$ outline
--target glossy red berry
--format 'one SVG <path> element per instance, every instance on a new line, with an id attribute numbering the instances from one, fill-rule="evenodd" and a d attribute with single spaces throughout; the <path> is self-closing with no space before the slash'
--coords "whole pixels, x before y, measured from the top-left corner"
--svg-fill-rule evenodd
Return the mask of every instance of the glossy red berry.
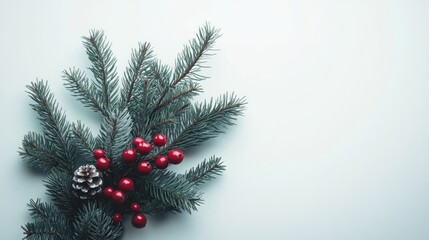
<path id="1" fill-rule="evenodd" d="M 122 191 L 128 192 L 132 191 L 134 188 L 134 182 L 129 178 L 122 178 L 119 182 L 119 186 L 118 184 L 119 189 L 124 190 Z"/>
<path id="2" fill-rule="evenodd" d="M 151 151 L 152 149 L 152 145 L 150 143 L 146 142 L 142 142 L 137 145 L 137 150 L 140 154 L 144 155 L 148 155 Z"/>
<path id="3" fill-rule="evenodd" d="M 108 170 L 109 166 L 110 166 L 110 162 L 107 158 L 103 157 L 102 157 L 96 160 L 96 168 L 101 171 L 105 171 Z"/>
<path id="4" fill-rule="evenodd" d="M 134 212 L 139 212 L 141 209 L 141 205 L 138 203 L 133 203 L 130 205 L 130 209 Z"/>
<path id="5" fill-rule="evenodd" d="M 127 163 L 131 163 L 135 161 L 136 157 L 136 151 L 133 149 L 128 149 L 124 150 L 124 151 L 122 155 L 123 161 Z"/>
<path id="6" fill-rule="evenodd" d="M 140 137 L 136 137 L 136 139 L 135 137 L 132 143 L 134 146 L 135 147 L 136 147 L 142 142 L 144 142 L 144 139 Z"/>
<path id="7" fill-rule="evenodd" d="M 144 175 L 148 175 L 152 170 L 152 166 L 149 161 L 143 161 L 139 163 L 138 163 L 137 167 L 137 171 L 141 174 Z"/>
<path id="8" fill-rule="evenodd" d="M 156 134 L 153 139 L 153 143 L 157 146 L 160 147 L 160 146 L 164 146 L 166 144 L 167 140 L 166 136 L 163 134 Z"/>
<path id="9" fill-rule="evenodd" d="M 125 200 L 125 193 L 123 191 L 119 190 L 115 190 L 112 195 L 113 202 L 114 201 L 118 203 L 123 203 Z"/>
<path id="10" fill-rule="evenodd" d="M 121 213 L 114 213 L 112 217 L 113 221 L 117 223 L 122 221 L 123 217 Z"/>
<path id="11" fill-rule="evenodd" d="M 106 197 L 111 197 L 114 191 L 114 188 L 110 187 L 104 187 L 103 190 L 103 195 Z"/>
<path id="12" fill-rule="evenodd" d="M 178 164 L 182 162 L 184 158 L 184 155 L 182 151 L 178 149 L 174 149 L 169 152 L 168 157 L 169 162 L 173 164 Z"/>
<path id="13" fill-rule="evenodd" d="M 144 214 L 140 213 L 136 213 L 133 217 L 132 219 L 132 223 L 134 227 L 138 228 L 142 228 L 146 226 L 147 220 Z"/>
<path id="14" fill-rule="evenodd" d="M 105 154 L 104 150 L 100 149 L 95 149 L 93 152 L 93 156 L 97 159 L 98 159 L 105 156 Z"/>
<path id="15" fill-rule="evenodd" d="M 167 168 L 167 167 L 169 163 L 168 158 L 166 156 L 160 155 L 162 156 L 158 156 L 155 160 L 155 163 L 156 167 L 160 169 L 164 169 Z"/>

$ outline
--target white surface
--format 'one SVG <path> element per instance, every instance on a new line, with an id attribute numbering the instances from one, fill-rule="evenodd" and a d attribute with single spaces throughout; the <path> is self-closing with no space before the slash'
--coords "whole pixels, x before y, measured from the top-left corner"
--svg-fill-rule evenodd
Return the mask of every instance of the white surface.
<path id="1" fill-rule="evenodd" d="M 96 129 L 98 119 L 74 100 L 62 86 L 61 71 L 71 66 L 84 68 L 89 65 L 79 38 L 93 28 L 104 29 L 113 46 L 121 72 L 127 63 L 131 48 L 136 47 L 138 41 L 150 41 L 161 59 L 170 64 L 184 44 L 206 20 L 221 28 L 223 35 L 216 46 L 222 50 L 209 64 L 213 67 L 206 72 L 213 78 L 204 83 L 205 96 L 215 96 L 227 90 L 248 96 L 249 104 L 246 114 L 231 131 L 199 149 L 183 167 L 189 167 L 198 161 L 215 153 L 222 156 L 229 168 L 224 176 L 206 187 L 204 205 L 193 215 L 178 215 L 159 220 L 150 218 L 147 228 L 137 231 L 128 226 L 125 239 L 255 239 L 332 240 L 429 239 L 429 127 L 429 58 L 428 1 L 422 1 L 210 1 L 67 1 L 4 1 L 0 2 L 0 66 L 1 130 L 0 151 L 2 155 L 0 209 L 0 239 L 17 239 L 22 237 L 20 226 L 29 220 L 26 204 L 30 198 L 44 197 L 42 178 L 27 172 L 16 152 L 26 131 L 39 129 L 34 114 L 29 108 L 24 86 L 37 77 L 48 80 L 71 120 L 83 119 Z"/>

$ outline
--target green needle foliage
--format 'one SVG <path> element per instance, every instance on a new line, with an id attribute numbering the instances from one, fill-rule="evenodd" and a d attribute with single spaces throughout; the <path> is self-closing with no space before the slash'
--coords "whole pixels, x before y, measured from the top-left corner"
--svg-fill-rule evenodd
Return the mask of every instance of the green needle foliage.
<path id="1" fill-rule="evenodd" d="M 141 212 L 149 215 L 195 211 L 203 201 L 200 188 L 202 184 L 221 174 L 225 169 L 220 157 L 213 156 L 182 174 L 167 170 L 155 169 L 147 176 L 140 175 L 136 170 L 135 166 L 122 163 L 122 151 L 131 146 L 132 139 L 139 136 L 150 140 L 156 133 L 164 133 L 168 140 L 165 147 L 154 149 L 148 156 L 141 156 L 141 160 L 153 161 L 157 156 L 166 154 L 173 149 L 187 150 L 223 133 L 227 127 L 234 125 L 238 116 L 242 115 L 247 101 L 235 95 L 226 93 L 216 99 L 195 103 L 192 99 L 203 91 L 199 82 L 207 78 L 200 73 L 206 66 L 206 59 L 214 53 L 214 43 L 219 36 L 219 30 L 207 24 L 200 28 L 196 37 L 187 44 L 177 58 L 174 67 L 167 66 L 156 58 L 149 43 L 140 43 L 137 49 L 132 50 L 131 59 L 121 79 L 116 70 L 116 60 L 102 31 L 90 31 L 89 36 L 83 37 L 83 43 L 91 63 L 89 69 L 93 76 L 89 77 L 81 70 L 72 67 L 63 72 L 64 85 L 82 104 L 100 114 L 103 119 L 97 137 L 81 120 L 74 123 L 68 121 L 63 110 L 57 102 L 46 81 L 38 80 L 28 86 L 28 93 L 34 102 L 30 105 L 37 113 L 42 126 L 42 133 L 29 132 L 24 138 L 19 153 L 29 166 L 47 175 L 44 183 L 52 203 L 30 200 L 29 206 L 34 222 L 23 225 L 24 239 L 71 239 L 112 240 L 122 238 L 124 229 L 121 223 L 114 223 L 112 219 L 113 212 L 130 213 L 127 206 L 131 202 L 139 202 L 142 206 Z M 74 171 L 81 165 L 94 163 L 93 152 L 97 148 L 102 148 L 111 162 L 110 171 L 105 173 L 109 177 L 104 179 L 104 184 L 114 186 L 121 177 L 128 176 L 134 179 L 136 187 L 127 197 L 127 204 L 119 205 L 99 195 L 87 200 L 82 200 L 74 196 L 71 185 Z"/>

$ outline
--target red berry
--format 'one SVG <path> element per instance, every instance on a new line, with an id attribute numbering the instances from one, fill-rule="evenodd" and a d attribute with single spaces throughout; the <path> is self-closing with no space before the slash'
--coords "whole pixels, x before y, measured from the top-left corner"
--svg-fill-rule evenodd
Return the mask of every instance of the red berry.
<path id="1" fill-rule="evenodd" d="M 120 189 L 126 192 L 132 191 L 134 188 L 134 182 L 129 178 L 122 178 L 119 182 L 119 187 L 118 185 L 119 189 Z"/>
<path id="2" fill-rule="evenodd" d="M 122 221 L 122 219 L 123 217 L 121 213 L 114 213 L 112 217 L 113 221 L 117 223 Z"/>
<path id="3" fill-rule="evenodd" d="M 141 205 L 138 203 L 133 203 L 130 205 L 130 209 L 134 212 L 139 212 L 141 208 Z"/>
<path id="4" fill-rule="evenodd" d="M 169 152 L 168 157 L 169 162 L 173 164 L 178 164 L 182 162 L 184 158 L 184 155 L 182 151 L 177 149 L 174 149 Z"/>
<path id="5" fill-rule="evenodd" d="M 144 214 L 140 213 L 136 213 L 133 217 L 132 219 L 132 223 L 134 227 L 138 228 L 142 228 L 146 226 L 147 220 Z"/>
<path id="6" fill-rule="evenodd" d="M 137 170 L 140 174 L 144 175 L 148 175 L 152 170 L 152 164 L 151 166 L 150 162 L 146 161 L 144 161 L 140 162 L 137 166 Z"/>
<path id="7" fill-rule="evenodd" d="M 132 143 L 136 148 L 139 144 L 139 143 L 144 142 L 144 139 L 140 137 L 136 137 L 136 139 L 135 137 Z"/>
<path id="8" fill-rule="evenodd" d="M 159 156 L 155 159 L 155 163 L 156 167 L 160 169 L 164 169 L 167 168 L 167 167 L 169 163 L 168 158 L 165 156 L 161 155 Z"/>
<path id="9" fill-rule="evenodd" d="M 166 136 L 163 134 L 156 134 L 153 139 L 153 143 L 157 146 L 164 146 L 166 144 L 167 140 Z"/>
<path id="10" fill-rule="evenodd" d="M 147 155 L 151 152 L 152 148 L 151 144 L 147 142 L 142 142 L 138 144 L 137 149 L 138 152 L 143 155 Z"/>
<path id="11" fill-rule="evenodd" d="M 123 161 L 127 163 L 131 163 L 135 161 L 136 157 L 136 151 L 133 149 L 128 149 L 124 150 L 124 151 L 122 155 Z"/>
<path id="12" fill-rule="evenodd" d="M 105 187 L 103 190 L 103 195 L 106 197 L 111 197 L 114 191 L 114 188 L 110 187 Z"/>
<path id="13" fill-rule="evenodd" d="M 123 203 L 125 200 L 125 193 L 123 191 L 119 190 L 115 190 L 112 195 L 113 202 L 114 201 L 118 203 Z"/>
<path id="14" fill-rule="evenodd" d="M 96 160 L 96 168 L 101 171 L 105 171 L 108 170 L 109 166 L 110 166 L 110 162 L 107 158 L 103 157 L 102 157 Z"/>
<path id="15" fill-rule="evenodd" d="M 105 156 L 105 154 L 104 150 L 100 149 L 95 149 L 93 152 L 93 156 L 97 159 L 98 159 Z"/>

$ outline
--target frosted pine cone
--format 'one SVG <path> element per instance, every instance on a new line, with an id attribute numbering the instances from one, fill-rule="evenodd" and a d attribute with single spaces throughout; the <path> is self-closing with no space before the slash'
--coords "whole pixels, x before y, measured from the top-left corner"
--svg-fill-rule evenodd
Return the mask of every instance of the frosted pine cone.
<path id="1" fill-rule="evenodd" d="M 86 199 L 90 198 L 100 192 L 101 192 L 103 182 L 102 177 L 102 173 L 96 169 L 95 165 L 83 165 L 78 168 L 74 173 L 73 181 L 72 186 L 74 195 L 81 199 Z"/>

